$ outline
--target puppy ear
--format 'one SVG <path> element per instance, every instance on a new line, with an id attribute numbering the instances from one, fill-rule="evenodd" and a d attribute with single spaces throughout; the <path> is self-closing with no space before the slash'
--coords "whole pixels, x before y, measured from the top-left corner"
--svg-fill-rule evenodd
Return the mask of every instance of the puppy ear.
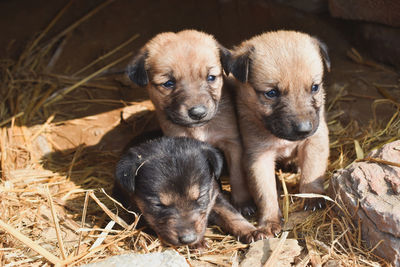
<path id="1" fill-rule="evenodd" d="M 206 157 L 212 172 L 214 173 L 216 179 L 218 180 L 221 174 L 223 166 L 223 159 L 221 153 L 216 149 L 208 145 L 203 147 L 203 152 Z"/>
<path id="2" fill-rule="evenodd" d="M 218 43 L 218 47 L 219 51 L 221 64 L 224 70 L 226 75 L 229 75 L 230 71 L 229 65 L 231 60 L 232 55 L 229 49 L 225 48 L 225 47 Z"/>
<path id="3" fill-rule="evenodd" d="M 314 37 L 314 39 L 316 43 L 320 50 L 321 57 L 322 57 L 326 67 L 328 71 L 329 72 L 330 72 L 331 66 L 331 62 L 328 53 L 328 48 L 326 44 L 318 39 L 319 38 Z"/>
<path id="4" fill-rule="evenodd" d="M 119 186 L 129 192 L 133 193 L 135 189 L 135 180 L 137 171 L 139 167 L 143 161 L 140 156 L 136 152 L 135 150 L 131 148 L 126 155 L 124 155 L 122 159 L 118 162 L 116 169 L 115 178 L 115 183 L 121 185 Z"/>
<path id="5" fill-rule="evenodd" d="M 230 71 L 234 76 L 238 80 L 243 83 L 247 83 L 248 81 L 250 66 L 251 61 L 250 58 L 250 54 L 254 51 L 254 47 L 250 46 L 242 53 L 234 56 L 231 60 L 230 67 Z"/>
<path id="6" fill-rule="evenodd" d="M 142 49 L 140 53 L 134 58 L 132 62 L 127 68 L 127 73 L 129 77 L 132 81 L 138 85 L 143 87 L 147 85 L 149 81 L 148 78 L 147 72 L 145 68 L 145 61 L 147 57 L 148 52 L 146 50 Z"/>

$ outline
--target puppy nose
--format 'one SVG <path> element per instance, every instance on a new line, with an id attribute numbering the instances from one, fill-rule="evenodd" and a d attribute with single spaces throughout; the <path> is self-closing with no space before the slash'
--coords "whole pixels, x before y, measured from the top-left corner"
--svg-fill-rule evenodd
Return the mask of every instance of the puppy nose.
<path id="1" fill-rule="evenodd" d="M 207 109 L 206 107 L 202 105 L 197 105 L 199 106 L 195 106 L 189 109 L 188 112 L 189 117 L 195 120 L 199 120 L 203 118 L 207 115 Z"/>
<path id="2" fill-rule="evenodd" d="M 304 135 L 305 135 L 311 132 L 313 128 L 313 126 L 312 122 L 307 120 L 308 121 L 303 121 L 299 122 L 296 126 L 296 129 L 297 133 Z"/>
<path id="3" fill-rule="evenodd" d="M 190 244 L 196 241 L 197 237 L 196 233 L 192 231 L 188 232 L 185 232 L 180 234 L 179 237 L 179 241 L 183 244 Z"/>

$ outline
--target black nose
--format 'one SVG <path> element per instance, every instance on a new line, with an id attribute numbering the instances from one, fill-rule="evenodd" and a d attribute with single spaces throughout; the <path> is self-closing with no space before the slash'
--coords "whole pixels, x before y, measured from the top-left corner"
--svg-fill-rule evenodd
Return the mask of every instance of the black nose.
<path id="1" fill-rule="evenodd" d="M 179 241 L 183 244 L 190 244 L 196 241 L 197 237 L 196 233 L 192 231 L 190 232 L 181 233 L 179 236 Z"/>
<path id="2" fill-rule="evenodd" d="M 199 120 L 203 118 L 207 115 L 207 109 L 206 107 L 202 105 L 197 105 L 199 106 L 195 106 L 189 109 L 188 112 L 189 117 L 195 120 Z"/>
<path id="3" fill-rule="evenodd" d="M 302 121 L 297 123 L 296 128 L 296 132 L 299 134 L 304 135 L 308 134 L 312 131 L 313 127 L 313 126 L 312 122 L 307 120 L 308 121 Z"/>

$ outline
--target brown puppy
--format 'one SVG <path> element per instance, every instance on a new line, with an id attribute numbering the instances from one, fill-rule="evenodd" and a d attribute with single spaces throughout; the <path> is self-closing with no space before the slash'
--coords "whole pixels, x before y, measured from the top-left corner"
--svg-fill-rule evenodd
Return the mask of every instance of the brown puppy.
<path id="1" fill-rule="evenodd" d="M 296 158 L 301 171 L 300 192 L 305 193 L 324 193 L 323 180 L 327 165 L 329 150 L 328 128 L 325 121 L 324 104 L 324 92 L 322 84 L 323 74 L 323 59 L 329 70 L 330 64 L 325 45 L 306 34 L 292 31 L 277 31 L 256 36 L 235 48 L 230 69 L 233 75 L 242 83 L 238 83 L 237 100 L 240 128 L 242 134 L 245 151 L 245 160 L 249 174 L 249 185 L 259 212 L 259 225 L 266 228 L 267 232 L 271 235 L 280 231 L 281 213 L 279 209 L 275 177 L 275 165 L 277 160 Z M 306 208 L 322 207 L 323 203 L 319 200 L 307 204 Z"/>
<path id="2" fill-rule="evenodd" d="M 168 32 L 157 35 L 144 46 L 128 68 L 128 74 L 131 80 L 140 86 L 146 86 L 151 100 L 155 104 L 157 116 L 164 134 L 168 136 L 185 136 L 207 142 L 223 150 L 228 163 L 233 201 L 238 208 L 246 207 L 251 200 L 245 181 L 241 164 L 242 147 L 238 130 L 235 114 L 230 96 L 223 87 L 224 69 L 227 70 L 230 51 L 223 47 L 210 35 L 194 30 L 186 30 L 176 33 Z M 251 211 L 242 209 L 244 213 Z"/>

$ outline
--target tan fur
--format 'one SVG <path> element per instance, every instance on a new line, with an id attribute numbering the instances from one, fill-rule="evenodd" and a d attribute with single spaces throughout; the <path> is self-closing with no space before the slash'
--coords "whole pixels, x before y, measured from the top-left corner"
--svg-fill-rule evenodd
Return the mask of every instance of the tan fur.
<path id="1" fill-rule="evenodd" d="M 163 205 L 167 206 L 171 205 L 174 201 L 174 197 L 171 193 L 167 192 L 161 192 L 159 196 L 160 201 Z"/>
<path id="2" fill-rule="evenodd" d="M 200 194 L 199 186 L 200 185 L 196 184 L 194 185 L 193 185 L 189 188 L 188 195 L 191 201 L 192 200 L 196 200 L 198 199 Z"/>
<path id="3" fill-rule="evenodd" d="M 223 87 L 224 74 L 220 59 L 219 48 L 218 44 L 212 36 L 195 30 L 186 30 L 176 33 L 169 32 L 159 34 L 147 43 L 142 50 L 147 52 L 145 67 L 149 77 L 147 88 L 151 100 L 154 104 L 160 125 L 165 135 L 172 136 L 186 136 L 207 142 L 223 150 L 228 163 L 233 202 L 239 206 L 251 201 L 251 197 L 248 192 L 241 161 L 242 147 L 231 97 Z M 200 126 L 192 127 L 183 126 L 172 122 L 167 116 L 165 108 L 177 97 L 172 90 L 166 88 L 161 85 L 169 80 L 172 74 L 177 83 L 177 90 L 182 90 L 178 95 L 186 94 L 185 100 L 179 108 L 178 113 L 185 113 L 185 109 L 194 105 L 203 104 L 215 112 L 208 115 L 209 122 Z M 204 90 L 208 74 L 216 76 L 216 80 L 210 84 L 210 90 Z"/>
<path id="4" fill-rule="evenodd" d="M 234 52 L 235 58 L 248 52 L 250 65 L 247 83 L 238 83 L 237 100 L 240 128 L 244 142 L 246 168 L 251 175 L 249 179 L 249 186 L 259 211 L 259 226 L 266 226 L 268 232 L 272 234 L 280 231 L 280 225 L 281 213 L 279 209 L 275 177 L 275 164 L 277 160 L 295 157 L 297 156 L 301 171 L 300 192 L 305 193 L 324 193 L 322 181 L 326 170 L 329 151 L 328 129 L 325 121 L 324 108 L 324 92 L 322 87 L 323 69 L 323 62 L 321 58 L 317 40 L 305 34 L 289 31 L 280 31 L 262 34 L 242 43 Z M 312 105 L 320 107 L 319 125 L 314 134 L 302 140 L 296 141 L 291 141 L 279 138 L 266 129 L 265 121 L 274 111 L 273 101 L 264 96 L 260 91 L 266 92 L 274 88 L 280 88 L 282 102 L 291 110 L 298 120 L 308 119 L 309 113 L 307 109 Z M 311 97 L 311 87 L 315 83 L 320 84 L 320 90 Z"/>

